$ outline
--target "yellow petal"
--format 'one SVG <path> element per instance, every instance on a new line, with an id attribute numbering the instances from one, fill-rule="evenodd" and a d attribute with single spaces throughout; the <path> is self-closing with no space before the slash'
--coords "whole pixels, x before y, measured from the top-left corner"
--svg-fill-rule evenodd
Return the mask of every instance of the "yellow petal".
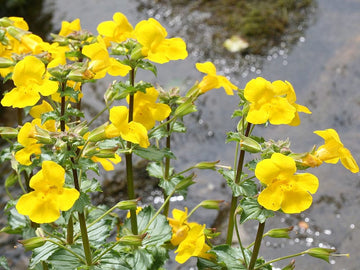
<path id="1" fill-rule="evenodd" d="M 269 115 L 269 122 L 274 125 L 287 124 L 291 122 L 295 116 L 296 108 L 290 104 L 285 98 L 278 97 L 273 99 L 272 100 Z"/>
<path id="2" fill-rule="evenodd" d="M 200 72 L 212 75 L 216 75 L 216 69 L 215 65 L 211 62 L 205 62 L 203 63 L 196 63 L 196 67 Z"/>
<path id="3" fill-rule="evenodd" d="M 259 194 L 258 199 L 259 204 L 266 208 L 267 209 L 274 211 L 276 211 L 280 209 L 284 194 L 281 190 L 278 185 L 271 185 L 266 188 Z"/>
<path id="4" fill-rule="evenodd" d="M 124 106 L 114 106 L 114 107 L 110 109 L 110 114 L 109 119 L 114 125 L 115 126 L 121 130 L 123 126 L 125 126 L 128 121 L 128 108 Z"/>
<path id="5" fill-rule="evenodd" d="M 13 76 L 12 78 L 16 86 L 27 86 L 30 84 L 35 84 L 33 83 L 40 84 L 42 81 L 42 77 L 45 72 L 45 66 L 43 62 L 39 59 L 33 56 L 27 56 L 22 60 L 20 61 L 15 65 L 14 70 Z"/>
<path id="6" fill-rule="evenodd" d="M 28 106 L 32 106 L 36 104 L 39 101 L 40 97 L 39 93 L 35 90 L 31 88 L 25 88 L 25 86 L 21 86 L 13 89 L 10 92 L 6 93 L 0 103 L 4 106 L 11 106 L 15 108 L 23 108 Z"/>
<path id="7" fill-rule="evenodd" d="M 293 179 L 296 181 L 296 185 L 300 188 L 313 194 L 317 191 L 319 184 L 318 178 L 314 175 L 309 173 L 305 173 L 303 174 L 298 174 L 293 176 Z"/>
<path id="8" fill-rule="evenodd" d="M 107 70 L 108 73 L 112 76 L 126 76 L 129 72 L 131 69 L 131 67 L 123 64 L 121 63 L 115 59 L 113 58 L 109 58 L 110 64 Z"/>
<path id="9" fill-rule="evenodd" d="M 44 161 L 42 164 L 43 177 L 48 181 L 50 185 L 53 185 L 58 187 L 59 188 L 63 186 L 65 181 L 65 171 L 63 167 L 56 163 L 52 161 Z"/>
<path id="10" fill-rule="evenodd" d="M 150 144 L 148 140 L 147 129 L 141 124 L 133 121 L 128 124 L 128 125 L 126 130 L 122 131 L 121 132 L 121 136 L 124 140 L 132 142 L 138 144 L 143 148 L 147 148 Z"/>
<path id="11" fill-rule="evenodd" d="M 76 189 L 72 188 L 62 188 L 62 192 L 59 194 L 58 195 L 58 201 L 60 210 L 65 211 L 69 210 L 74 204 L 79 197 L 80 194 Z"/>
<path id="12" fill-rule="evenodd" d="M 34 118 L 41 118 L 41 115 L 44 113 L 48 112 L 53 111 L 53 109 L 51 105 L 47 102 L 44 99 L 41 104 L 36 106 L 33 106 L 30 110 L 30 115 Z"/>
<path id="13" fill-rule="evenodd" d="M 291 190 L 286 192 L 285 191 L 283 201 L 281 205 L 281 209 L 286 213 L 291 214 L 295 213 L 299 213 L 307 209 L 311 206 L 312 202 L 312 197 L 308 192 L 301 190 Z"/>

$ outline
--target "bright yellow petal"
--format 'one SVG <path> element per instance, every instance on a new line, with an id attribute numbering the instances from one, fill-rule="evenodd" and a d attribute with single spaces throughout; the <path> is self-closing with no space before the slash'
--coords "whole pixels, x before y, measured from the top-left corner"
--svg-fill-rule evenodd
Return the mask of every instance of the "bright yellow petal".
<path id="1" fill-rule="evenodd" d="M 274 211 L 276 211 L 280 209 L 283 199 L 284 194 L 283 193 L 278 185 L 271 185 L 266 188 L 259 194 L 258 199 L 259 204 L 266 208 L 267 209 Z"/>
<path id="2" fill-rule="evenodd" d="M 49 184 L 57 187 L 61 189 L 64 184 L 65 180 L 65 171 L 63 167 L 56 163 L 52 161 L 44 161 L 42 164 L 43 177 L 49 182 Z"/>
<path id="3" fill-rule="evenodd" d="M 355 173 L 359 172 L 359 168 L 357 163 L 356 162 L 356 161 L 351 154 L 351 153 L 348 149 L 344 148 L 342 148 L 341 151 L 341 156 L 340 158 L 341 162 L 345 168 L 349 170 L 353 173 Z"/>
<path id="4" fill-rule="evenodd" d="M 53 111 L 53 109 L 51 105 L 47 102 L 44 99 L 40 105 L 33 106 L 30 110 L 30 115 L 34 118 L 41 118 L 41 115 L 44 113 L 48 112 Z"/>
<path id="5" fill-rule="evenodd" d="M 123 64 L 121 63 L 115 59 L 113 58 L 109 58 L 110 64 L 107 70 L 108 73 L 112 76 L 126 76 L 129 72 L 131 69 L 131 67 Z"/>
<path id="6" fill-rule="evenodd" d="M 309 173 L 305 173 L 303 174 L 297 174 L 293 176 L 294 181 L 295 181 L 297 186 L 300 188 L 313 194 L 317 191 L 319 184 L 318 178 L 316 176 Z"/>
<path id="7" fill-rule="evenodd" d="M 291 122 L 294 119 L 296 110 L 295 107 L 288 103 L 287 99 L 279 97 L 272 99 L 271 106 L 269 114 L 269 122 L 274 125 L 287 124 Z"/>
<path id="8" fill-rule="evenodd" d="M 196 66 L 197 70 L 203 73 L 209 74 L 212 75 L 216 75 L 216 69 L 215 65 L 211 62 L 205 62 L 203 63 L 196 63 Z"/>
<path id="9" fill-rule="evenodd" d="M 138 144 L 143 148 L 147 148 L 150 144 L 148 140 L 147 129 L 141 124 L 133 121 L 128 124 L 128 125 L 126 130 L 122 131 L 121 132 L 121 136 L 124 140 L 132 142 Z"/>
<path id="10" fill-rule="evenodd" d="M 244 91 L 244 95 L 246 99 L 247 100 L 254 103 L 260 103 L 269 102 L 274 95 L 275 95 L 271 83 L 265 79 L 261 77 L 257 77 L 256 79 L 253 79 L 248 82 L 245 87 Z"/>
<path id="11" fill-rule="evenodd" d="M 26 56 L 23 60 L 19 61 L 14 68 L 14 72 L 12 78 L 16 86 L 27 86 L 30 84 L 35 84 L 33 83 L 40 84 L 42 81 L 42 76 L 44 75 L 45 71 L 45 66 L 43 62 L 39 59 L 33 56 Z"/>
<path id="12" fill-rule="evenodd" d="M 250 104 L 249 111 L 247 116 L 246 119 L 249 123 L 256 124 L 263 124 L 267 122 L 269 118 L 269 104 L 261 105 L 263 106 L 258 106 L 255 104 Z"/>
<path id="13" fill-rule="evenodd" d="M 76 189 L 72 188 L 62 188 L 62 192 L 59 194 L 58 195 L 58 201 L 60 210 L 65 211 L 69 210 L 74 204 L 79 197 L 80 194 Z"/>
<path id="14" fill-rule="evenodd" d="M 37 88 L 34 88 L 44 96 L 48 96 L 53 94 L 57 92 L 58 88 L 58 82 L 49 80 L 48 79 L 44 79 L 42 83 L 35 87 Z"/>
<path id="15" fill-rule="evenodd" d="M 218 76 L 219 81 L 221 86 L 222 87 L 224 88 L 227 95 L 233 95 L 233 90 L 237 90 L 238 88 L 238 87 L 231 83 L 226 77 L 222 76 Z"/>
<path id="16" fill-rule="evenodd" d="M 28 166 L 32 164 L 31 157 L 33 155 L 40 155 L 41 153 L 41 148 L 40 150 L 41 145 L 39 144 L 35 144 L 24 148 L 20 150 L 15 153 L 15 158 L 20 164 Z"/>
<path id="17" fill-rule="evenodd" d="M 291 214 L 295 213 L 299 213 L 307 209 L 311 206 L 312 202 L 312 197 L 308 192 L 301 190 L 292 190 L 284 192 L 284 197 L 281 205 L 281 209 L 286 213 Z"/>
<path id="18" fill-rule="evenodd" d="M 109 119 L 120 131 L 125 126 L 128 121 L 128 108 L 124 106 L 114 106 L 114 107 L 110 109 L 110 114 Z"/>
<path id="19" fill-rule="evenodd" d="M 15 108 L 23 108 L 28 106 L 32 106 L 36 104 L 39 101 L 40 97 L 39 93 L 35 90 L 29 87 L 27 88 L 24 86 L 23 86 L 12 89 L 10 92 L 6 93 L 1 101 L 2 105 L 7 107 L 11 106 Z"/>

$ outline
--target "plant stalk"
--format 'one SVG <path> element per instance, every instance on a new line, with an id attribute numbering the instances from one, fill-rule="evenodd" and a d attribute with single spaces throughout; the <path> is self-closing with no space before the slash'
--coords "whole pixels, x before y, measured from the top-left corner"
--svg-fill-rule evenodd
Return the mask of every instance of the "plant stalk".
<path id="1" fill-rule="evenodd" d="M 254 246 L 251 258 L 249 265 L 249 270 L 254 270 L 254 268 L 259 252 L 263 236 L 265 226 L 265 222 L 261 223 L 259 223 Z"/>
<path id="2" fill-rule="evenodd" d="M 170 132 L 171 126 L 169 120 L 170 120 L 170 116 L 168 117 L 167 118 L 167 130 L 168 134 L 166 138 L 166 147 L 169 151 L 171 147 L 171 139 Z M 170 168 L 170 157 L 166 156 L 165 159 L 165 166 L 164 177 L 167 182 L 168 180 Z M 165 205 L 163 214 L 167 217 L 169 213 L 170 204 L 170 200 L 168 200 L 168 201 Z M 164 200 L 166 199 L 167 195 L 164 189 Z"/>
<path id="3" fill-rule="evenodd" d="M 238 198 L 239 197 L 232 196 L 232 198 L 230 208 L 229 218 L 227 235 L 226 244 L 231 245 L 232 241 L 234 226 L 234 214 L 237 206 Z M 244 163 L 245 151 L 241 149 L 238 162 L 237 169 L 235 177 L 235 184 L 239 184 L 241 177 L 242 172 Z M 245 136 L 249 136 L 249 134 L 251 129 L 251 125 L 249 122 L 246 127 Z"/>

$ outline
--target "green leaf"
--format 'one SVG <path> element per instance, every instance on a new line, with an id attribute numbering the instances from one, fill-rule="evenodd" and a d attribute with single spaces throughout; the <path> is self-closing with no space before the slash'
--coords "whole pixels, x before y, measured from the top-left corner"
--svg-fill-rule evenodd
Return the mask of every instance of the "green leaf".
<path id="1" fill-rule="evenodd" d="M 151 269 L 160 269 L 169 258 L 168 249 L 167 249 L 162 246 L 151 246 L 146 248 L 147 251 L 152 254 L 153 258 L 153 264 L 148 268 Z"/>
<path id="2" fill-rule="evenodd" d="M 159 164 L 161 163 L 154 162 L 150 162 L 147 166 L 146 170 L 147 170 L 150 176 L 160 179 L 163 178 L 163 167 Z"/>
<path id="3" fill-rule="evenodd" d="M 271 217 L 274 216 L 274 212 L 263 208 L 258 202 L 256 198 L 245 198 L 240 201 L 240 206 L 241 206 L 243 210 L 240 216 L 240 223 L 244 223 L 246 221 L 251 219 L 255 219 L 259 221 L 261 223 L 265 222 L 266 219 Z"/>
<path id="4" fill-rule="evenodd" d="M 132 256 L 128 258 L 128 262 L 129 264 L 134 266 L 134 268 L 132 269 L 141 270 L 153 269 L 149 267 L 152 265 L 154 259 L 153 258 L 151 254 L 145 249 L 136 249 L 134 253 L 135 253 L 134 256 Z"/>
<path id="5" fill-rule="evenodd" d="M 140 59 L 137 63 L 137 67 L 142 69 L 151 71 L 155 76 L 156 78 L 157 76 L 157 70 L 156 66 L 151 63 L 147 61 L 141 60 Z"/>
<path id="6" fill-rule="evenodd" d="M 173 153 L 168 149 L 167 148 L 161 149 L 156 148 L 158 147 L 152 146 L 147 147 L 149 148 L 144 148 L 138 147 L 134 148 L 133 152 L 137 155 L 145 159 L 153 161 L 162 161 L 165 157 L 169 157 L 170 158 L 175 159 L 175 157 Z"/>
<path id="7" fill-rule="evenodd" d="M 26 217 L 18 213 L 14 206 L 8 213 L 8 226 L 7 228 L 3 230 L 7 232 L 5 233 L 14 234 L 22 234 L 22 232 L 26 226 L 28 226 L 29 221 L 28 220 Z"/>
<path id="8" fill-rule="evenodd" d="M 197 266 L 199 270 L 226 270 L 228 269 L 224 266 L 221 266 L 214 262 L 209 260 L 204 259 L 199 257 L 197 262 Z"/>
<path id="9" fill-rule="evenodd" d="M 85 210 L 84 209 L 86 206 L 91 204 L 91 202 L 88 194 L 84 193 L 85 192 L 80 192 L 80 196 L 79 197 L 74 204 L 72 208 L 73 211 L 76 211 L 81 213 Z"/>
<path id="10" fill-rule="evenodd" d="M 8 263 L 6 257 L 2 256 L 0 258 L 0 267 L 1 267 L 5 270 L 10 270 L 10 267 L 9 269 Z"/>
<path id="11" fill-rule="evenodd" d="M 237 197 L 240 196 L 245 196 L 250 197 L 255 195 L 258 193 L 257 188 L 257 186 L 254 181 L 251 180 L 251 179 L 244 181 L 241 182 L 240 185 L 235 183 L 235 171 L 233 170 L 229 170 L 219 169 L 218 172 L 223 175 L 223 176 L 227 182 L 228 186 L 231 188 L 233 195 Z M 243 173 L 242 178 L 246 176 Z"/>
<path id="12" fill-rule="evenodd" d="M 170 194 L 176 188 L 177 188 L 177 192 L 184 196 L 186 196 L 187 192 L 187 187 L 194 183 L 192 180 L 193 180 L 194 176 L 194 174 L 189 175 L 191 176 L 186 177 L 179 175 L 172 177 L 171 178 L 167 180 L 162 178 L 160 180 L 159 186 L 164 189 L 165 194 Z M 185 185 L 179 187 L 180 183 L 186 184 Z"/>
<path id="13" fill-rule="evenodd" d="M 90 243 L 97 248 L 101 247 L 106 241 L 110 235 L 110 231 L 112 230 L 111 226 L 112 222 L 109 220 L 105 220 L 103 219 L 96 223 L 92 226 L 88 228 L 88 235 Z"/>
<path id="14" fill-rule="evenodd" d="M 83 171 L 84 172 L 88 172 L 86 171 L 91 170 L 94 171 L 98 176 L 99 174 L 99 169 L 97 163 L 88 158 L 81 158 L 78 160 L 78 164 L 76 164 L 76 168 L 77 168 Z"/>
<path id="15" fill-rule="evenodd" d="M 109 251 L 111 252 L 106 253 L 100 260 L 98 268 L 94 268 L 94 269 L 99 270 L 133 270 L 134 268 L 126 262 L 126 256 L 122 253 L 118 252 L 114 250 Z"/>
<path id="16" fill-rule="evenodd" d="M 215 254 L 217 257 L 217 262 L 221 265 L 225 267 L 225 269 L 231 269 L 246 270 L 246 268 L 244 264 L 244 259 L 241 251 L 240 248 L 234 248 L 228 245 L 220 245 L 213 248 L 208 252 Z M 250 253 L 248 250 L 244 250 L 246 251 L 247 260 L 249 263 L 250 257 Z"/>
<path id="17" fill-rule="evenodd" d="M 172 130 L 170 131 L 175 132 L 182 133 L 186 133 L 187 129 L 184 124 L 185 123 L 181 122 L 177 121 L 177 123 L 176 121 L 172 127 Z"/>
<path id="18" fill-rule="evenodd" d="M 55 110 L 53 111 L 47 112 L 42 114 L 41 117 L 41 121 L 43 125 L 46 121 L 51 120 L 60 121 L 60 117 L 59 113 Z"/>
<path id="19" fill-rule="evenodd" d="M 58 245 L 55 244 L 50 242 L 46 242 L 44 245 L 38 248 L 34 249 L 32 257 L 30 261 L 30 266 L 29 264 L 30 269 L 34 268 L 36 265 L 42 261 L 46 261 L 55 251 L 60 249 Z"/>
<path id="20" fill-rule="evenodd" d="M 102 192 L 101 185 L 97 179 L 93 178 L 91 179 L 86 178 L 82 180 L 81 185 L 81 191 L 85 193 L 98 191 Z"/>
<path id="21" fill-rule="evenodd" d="M 64 249 L 58 248 L 60 249 L 55 250 L 52 254 L 48 259 L 47 261 L 53 265 L 54 269 L 71 270 L 77 269 L 77 267 L 80 267 L 84 265 L 84 262 L 83 262 L 77 257 L 73 254 Z M 68 246 L 72 251 L 79 255 L 85 260 L 83 249 L 82 245 L 79 244 L 77 245 Z"/>

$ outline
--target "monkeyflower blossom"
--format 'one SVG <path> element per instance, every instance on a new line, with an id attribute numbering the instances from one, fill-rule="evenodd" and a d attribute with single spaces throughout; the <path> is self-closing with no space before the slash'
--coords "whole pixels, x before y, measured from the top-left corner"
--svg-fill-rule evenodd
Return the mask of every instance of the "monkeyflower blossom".
<path id="1" fill-rule="evenodd" d="M 124 106 L 116 106 L 110 109 L 110 114 L 109 118 L 112 123 L 106 127 L 105 132 L 105 136 L 108 138 L 121 137 L 125 140 L 134 143 L 139 144 L 141 147 L 146 148 L 150 145 L 148 138 L 147 131 L 145 127 L 141 124 L 137 122 L 133 121 L 128 122 L 128 108 Z"/>
<path id="2" fill-rule="evenodd" d="M 274 153 L 271 158 L 260 161 L 257 165 L 255 171 L 255 175 L 266 188 L 258 195 L 258 203 L 267 209 L 274 211 L 281 210 L 286 213 L 299 213 L 309 208 L 312 203 L 312 195 L 317 191 L 319 183 L 317 177 L 309 173 L 295 174 L 296 170 L 296 166 L 295 162 L 292 158 L 279 153 Z"/>
<path id="3" fill-rule="evenodd" d="M 6 94 L 1 101 L 2 106 L 9 106 L 21 108 L 34 105 L 38 102 L 40 98 L 40 94 L 44 96 L 48 96 L 54 93 L 58 90 L 58 83 L 54 81 L 49 80 L 47 77 L 45 66 L 43 62 L 37 58 L 33 56 L 26 56 L 23 60 L 19 61 L 15 66 L 12 78 L 14 83 L 16 87 Z"/>
<path id="4" fill-rule="evenodd" d="M 351 153 L 348 149 L 344 147 L 343 143 L 342 143 L 338 134 L 334 129 L 328 129 L 324 130 L 318 130 L 313 132 L 318 135 L 324 139 L 324 144 L 317 149 L 313 155 L 319 160 L 327 163 L 336 164 L 340 160 L 344 167 L 349 170 L 353 173 L 359 172 L 359 168 L 356 162 Z"/>
<path id="5" fill-rule="evenodd" d="M 50 223 L 56 221 L 60 216 L 60 211 L 66 211 L 70 209 L 78 198 L 80 194 L 76 189 L 63 187 L 65 182 L 65 170 L 58 164 L 52 161 L 44 161 L 42 164 L 42 169 L 30 179 L 29 186 L 34 190 L 29 193 L 22 195 L 16 205 L 16 209 L 20 214 L 29 216 L 30 220 L 37 223 Z"/>
<path id="6" fill-rule="evenodd" d="M 177 253 L 175 259 L 178 263 L 182 264 L 186 262 L 189 258 L 194 256 L 209 259 L 213 256 L 205 252 L 211 249 L 205 242 L 205 235 L 204 233 L 205 225 L 201 225 L 196 223 L 194 224 L 189 224 L 190 228 L 185 239 L 180 243 L 175 253 Z"/>
<path id="7" fill-rule="evenodd" d="M 119 12 L 115 12 L 113 16 L 113 21 L 105 21 L 100 23 L 97 28 L 98 33 L 103 36 L 105 42 L 107 46 L 109 46 L 111 41 L 112 42 L 120 43 L 124 41 L 125 41 L 133 36 L 133 27 L 128 21 L 125 15 Z"/>
<path id="8" fill-rule="evenodd" d="M 143 56 L 153 62 L 162 64 L 173 60 L 185 59 L 188 55 L 185 42 L 180 38 L 174 38 L 166 39 L 167 33 L 166 29 L 156 20 L 152 18 L 141 21 L 135 26 L 135 35 L 136 39 L 142 46 L 141 52 Z"/>
<path id="9" fill-rule="evenodd" d="M 95 73 L 93 79 L 100 79 L 104 77 L 107 73 L 113 76 L 125 76 L 132 69 L 128 66 L 121 63 L 115 59 L 109 56 L 104 40 L 98 35 L 97 42 L 89 45 L 84 46 L 82 52 L 85 56 L 89 57 L 91 61 L 89 63 L 89 70 Z"/>
<path id="10" fill-rule="evenodd" d="M 161 121 L 168 117 L 171 112 L 171 108 L 167 104 L 159 103 L 155 103 L 160 93 L 153 87 L 146 89 L 146 93 L 144 93 L 139 91 L 134 94 L 134 112 L 133 121 L 140 123 L 145 126 L 148 131 L 154 126 L 156 121 Z"/>
<path id="11" fill-rule="evenodd" d="M 251 123 L 256 124 L 262 124 L 268 121 L 272 124 L 277 125 L 283 124 L 296 125 L 300 123 L 297 113 L 300 112 L 311 113 L 306 107 L 296 104 L 296 96 L 290 83 L 286 82 L 276 81 L 272 83 L 261 77 L 254 79 L 247 83 L 244 90 L 244 96 L 250 103 L 249 111 L 246 120 Z"/>
<path id="12" fill-rule="evenodd" d="M 233 90 L 237 90 L 239 88 L 238 87 L 231 83 L 225 76 L 217 75 L 216 70 L 216 68 L 214 64 L 210 62 L 207 62 L 203 63 L 196 63 L 196 68 L 201 72 L 207 74 L 202 80 L 199 84 L 198 87 L 199 87 L 201 92 L 204 93 L 210 90 L 223 87 L 225 90 L 226 94 L 231 95 L 233 95 Z"/>
<path id="13" fill-rule="evenodd" d="M 190 228 L 190 224 L 187 220 L 188 213 L 188 209 L 189 208 L 185 207 L 185 211 L 182 211 L 178 209 L 173 209 L 172 212 L 173 218 L 168 218 L 169 224 L 172 228 L 172 233 L 171 244 L 175 246 L 177 246 L 185 239 Z"/>
<path id="14" fill-rule="evenodd" d="M 80 31 L 81 29 L 80 19 L 78 18 L 72 21 L 73 22 L 62 21 L 62 24 L 61 29 L 58 35 L 63 36 L 67 36 L 72 33 L 75 32 Z"/>

